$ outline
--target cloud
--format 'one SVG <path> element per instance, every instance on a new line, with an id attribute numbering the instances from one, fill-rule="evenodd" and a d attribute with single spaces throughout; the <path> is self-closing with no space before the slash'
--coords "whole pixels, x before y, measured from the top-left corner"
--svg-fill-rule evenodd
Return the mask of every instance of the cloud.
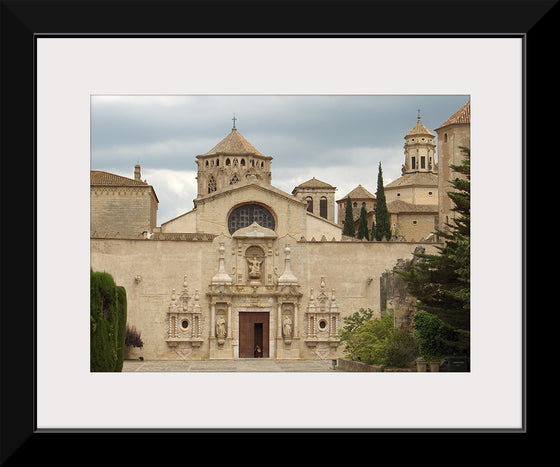
<path id="1" fill-rule="evenodd" d="M 181 95 L 177 96 L 93 96 L 91 100 L 91 168 L 132 177 L 136 162 L 142 165 L 142 177 L 154 186 L 159 199 L 158 224 L 192 209 L 192 201 L 196 196 L 196 156 L 207 152 L 230 133 L 233 124 L 232 117 L 236 114 L 238 131 L 259 151 L 274 158 L 272 165 L 272 184 L 289 193 L 300 183 L 314 177 L 337 187 L 336 198 L 341 198 L 360 183 L 374 194 L 376 190 L 378 166 L 381 161 L 385 184 L 399 177 L 404 159 L 404 137 L 416 123 L 418 109 L 421 109 L 422 122 L 432 131 L 469 100 L 464 95 L 246 95 Z"/>

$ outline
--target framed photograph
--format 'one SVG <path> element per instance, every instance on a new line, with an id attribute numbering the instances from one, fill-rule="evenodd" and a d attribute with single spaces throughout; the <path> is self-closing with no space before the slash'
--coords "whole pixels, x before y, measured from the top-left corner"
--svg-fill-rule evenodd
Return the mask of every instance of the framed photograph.
<path id="1" fill-rule="evenodd" d="M 83 1 L 79 5 L 2 2 L 6 34 L 20 47 L 2 54 L 7 75 L 3 125 L 4 152 L 34 183 L 27 196 L 34 216 L 12 207 L 13 183 L 5 190 L 3 216 L 13 225 L 29 225 L 22 234 L 33 254 L 33 277 L 24 282 L 12 275 L 3 282 L 4 289 L 18 291 L 18 314 L 2 312 L 3 429 L 6 440 L 3 458 L 27 455 L 26 444 L 45 433 L 144 432 L 213 433 L 422 433 L 527 433 L 526 310 L 526 225 L 527 113 L 527 73 L 541 73 L 545 66 L 535 51 L 550 38 L 554 1 L 528 5 L 515 2 L 424 2 L 401 9 L 372 1 L 331 10 L 335 3 L 315 3 L 313 8 L 325 8 L 325 29 L 302 33 L 316 10 L 302 4 L 296 20 L 284 23 L 293 7 L 285 6 L 275 19 L 298 31 L 281 33 L 255 31 L 243 20 L 236 31 L 211 25 L 212 8 L 184 2 L 160 5 L 143 2 L 137 25 L 125 21 L 135 4 L 115 2 L 113 7 Z M 308 296 L 328 289 L 328 298 L 349 307 L 352 290 L 334 268 L 311 273 L 299 258 L 322 239 L 300 238 L 281 226 L 282 192 L 297 198 L 310 230 L 330 228 L 327 242 L 344 246 L 339 206 L 323 184 L 325 207 L 317 197 L 317 213 L 309 210 L 305 181 L 318 180 L 340 189 L 335 195 L 341 199 L 360 184 L 375 191 L 380 160 L 393 181 L 432 159 L 410 159 L 405 136 L 419 122 L 430 121 L 426 129 L 439 138 L 436 129 L 469 101 L 471 165 L 471 351 L 469 372 L 342 372 L 328 368 L 316 372 L 156 371 L 95 372 L 90 369 L 90 275 L 93 265 L 101 271 L 121 254 L 111 245 L 127 243 L 127 255 L 120 258 L 132 315 L 146 327 L 144 300 L 164 311 L 164 326 L 176 325 L 174 335 L 168 326 L 145 363 L 171 353 L 187 358 L 201 346 L 207 360 L 222 361 L 252 353 L 257 338 L 267 356 L 315 356 L 331 365 L 332 339 L 323 347 L 305 341 L 304 322 L 311 315 L 318 330 L 328 329 L 339 310 L 313 315 Z M 163 245 L 149 262 L 136 241 L 119 232 L 92 231 L 92 172 L 104 172 L 152 187 L 159 205 L 155 224 L 146 229 L 142 245 Z M 188 221 L 188 212 L 214 209 L 207 201 L 224 190 L 236 196 L 233 175 L 260 177 L 260 181 L 245 179 L 241 185 L 263 192 L 258 184 L 270 183 L 271 209 L 263 214 L 264 198 L 251 203 L 241 198 L 224 211 L 223 224 L 199 249 L 199 275 L 189 273 L 184 313 L 171 310 L 181 297 L 185 259 L 173 257 L 171 234 L 201 232 L 211 216 Z M 251 298 L 251 290 L 265 290 L 269 280 L 293 286 L 291 273 L 303 287 L 275 302 L 263 328 L 255 320 L 263 305 Z M 226 140 L 235 130 L 255 151 L 249 161 L 263 165 L 232 173 Z M 216 298 L 228 283 L 223 274 L 249 288 L 241 303 Z M 395 134 L 389 157 L 369 149 L 363 138 L 383 139 L 388 132 Z M 273 5 L 250 5 L 230 13 L 241 18 L 251 9 L 256 16 L 278 12 Z M 13 248 L 4 234 L 6 258 L 20 264 L 22 247 Z M 235 246 L 258 234 L 265 240 L 239 255 Z M 398 105 L 410 113 L 409 123 L 390 125 Z M 209 337 L 198 344 L 194 331 L 199 315 Z M 159 147 L 148 131 L 160 131 L 168 145 Z M 353 151 L 336 151 L 337 133 Z M 163 263 L 159 280 L 149 277 L 159 266 L 158 253 Z M 60 21 L 62 13 L 74 21 L 72 28 Z M 18 396 L 18 414 L 7 400 Z M 128 130 L 133 144 L 120 146 Z M 433 21 L 417 22 L 420 10 Z M 288 163 L 281 160 L 281 153 L 297 156 Z M 197 316 L 195 288 L 203 310 Z M 225 17 L 234 3 L 220 6 Z M 380 270 L 371 278 L 379 289 Z M 15 309 L 13 297 L 2 310 Z M 155 154 L 160 162 L 144 164 Z M 368 119 L 376 119 L 367 135 Z M 176 165 L 181 153 L 185 169 Z M 30 414 L 21 421 L 22 406 Z M 227 184 L 217 177 L 227 172 Z M 245 326 L 252 337 L 241 336 Z"/>

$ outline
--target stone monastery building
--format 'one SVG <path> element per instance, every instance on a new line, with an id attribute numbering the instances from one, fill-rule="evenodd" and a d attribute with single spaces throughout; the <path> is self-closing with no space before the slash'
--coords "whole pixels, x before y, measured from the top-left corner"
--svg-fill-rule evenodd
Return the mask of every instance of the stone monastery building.
<path id="1" fill-rule="evenodd" d="M 158 199 L 154 187 L 141 180 L 140 165 L 135 167 L 134 180 L 100 171 L 91 171 L 91 266 L 93 271 L 107 271 L 127 291 L 128 323 L 140 332 L 145 346 L 141 349 L 128 349 L 130 359 L 139 356 L 152 360 L 253 358 L 255 346 L 261 347 L 263 358 L 284 359 L 328 359 L 343 356 L 338 334 L 343 319 L 362 308 L 381 309 L 380 276 L 399 261 L 411 259 L 415 248 L 420 246 L 433 253 L 438 240 L 432 233 L 435 226 L 451 216 L 450 204 L 443 202 L 441 174 L 443 165 L 448 180 L 451 176 L 448 165 L 460 163 L 459 146 L 470 146 L 470 101 L 438 129 L 439 176 L 435 158 L 437 137 L 419 121 L 405 137 L 402 177 L 388 184 L 385 189 L 395 236 L 385 241 L 359 241 L 342 235 L 342 225 L 335 222 L 335 204 L 344 205 L 348 196 L 357 203 L 365 203 L 372 219 L 376 197 L 361 186 L 336 202 L 334 186 L 314 178 L 295 187 L 291 194 L 271 185 L 272 157 L 261 153 L 244 138 L 234 125 L 230 133 L 206 153 L 196 156 L 198 192 L 192 210 L 157 227 Z"/>

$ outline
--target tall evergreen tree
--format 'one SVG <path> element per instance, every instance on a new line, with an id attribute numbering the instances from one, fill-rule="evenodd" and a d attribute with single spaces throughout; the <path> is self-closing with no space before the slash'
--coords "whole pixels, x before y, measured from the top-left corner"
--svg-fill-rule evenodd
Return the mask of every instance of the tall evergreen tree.
<path id="1" fill-rule="evenodd" d="M 461 147 L 465 156 L 462 164 L 457 166 L 451 165 L 452 170 L 464 176 L 449 181 L 454 191 L 447 192 L 454 204 L 453 211 L 458 213 L 451 223 L 446 223 L 447 230 L 436 229 L 436 234 L 444 239 L 444 246 L 435 246 L 440 254 L 415 254 L 420 260 L 411 265 L 408 270 L 400 274 L 407 283 L 407 287 L 410 293 L 417 298 L 419 308 L 437 316 L 445 323 L 457 329 L 465 331 L 470 331 L 470 149 Z"/>
<path id="2" fill-rule="evenodd" d="M 375 220 L 375 216 L 373 216 L 372 219 L 372 225 L 370 233 L 370 240 L 372 241 L 376 239 L 376 231 Z"/>
<path id="3" fill-rule="evenodd" d="M 377 184 L 375 222 L 375 237 L 377 241 L 381 241 L 385 237 L 388 241 L 391 236 L 390 218 L 386 202 L 386 199 L 384 191 L 382 169 L 380 161 L 379 166 Z"/>
<path id="4" fill-rule="evenodd" d="M 359 224 L 358 226 L 357 239 L 361 239 L 366 238 L 364 239 L 369 240 L 369 233 L 367 225 L 367 212 L 365 206 L 361 207 Z"/>
<path id="5" fill-rule="evenodd" d="M 349 197 L 347 198 L 346 207 L 344 225 L 342 234 L 346 236 L 353 237 L 355 236 L 355 232 L 353 215 L 351 198 Z"/>

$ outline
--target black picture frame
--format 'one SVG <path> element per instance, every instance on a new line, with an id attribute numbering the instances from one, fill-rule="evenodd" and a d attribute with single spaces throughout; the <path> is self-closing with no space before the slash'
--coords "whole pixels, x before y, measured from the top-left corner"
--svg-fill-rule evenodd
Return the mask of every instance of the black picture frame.
<path id="1" fill-rule="evenodd" d="M 555 29 L 558 23 L 558 1 L 346 1 L 259 2 L 117 1 L 20 1 L 1 1 L 2 119 L 1 165 L 2 181 L 2 285 L 0 369 L 1 373 L 0 442 L 2 463 L 24 463 L 36 456 L 42 460 L 71 461 L 71 456 L 63 447 L 74 443 L 77 434 L 121 433 L 117 430 L 36 431 L 35 343 L 36 277 L 36 200 L 35 77 L 35 45 L 38 37 L 165 37 L 186 35 L 193 37 L 462 37 L 521 37 L 524 42 L 524 127 L 525 133 L 524 182 L 524 309 L 525 329 L 536 320 L 527 313 L 528 269 L 533 263 L 527 247 L 535 248 L 526 228 L 538 219 L 538 211 L 528 211 L 529 179 L 536 162 L 525 157 L 529 151 L 539 151 L 538 144 L 544 134 L 554 134 L 555 119 L 549 113 L 555 110 L 558 98 L 553 91 L 556 84 L 548 53 L 556 42 Z M 524 379 L 525 415 L 524 428 L 514 433 L 531 434 L 539 428 L 530 423 L 527 384 Z M 378 430 L 325 430 L 325 434 L 379 434 Z M 253 434 L 251 430 L 199 430 L 192 434 L 242 433 Z M 156 432 L 171 434 L 175 430 L 132 430 L 134 434 L 141 435 Z M 527 345 L 535 341 L 524 335 L 524 360 L 527 354 Z M 430 433 L 430 430 L 409 430 L 414 433 Z M 498 428 L 492 433 L 512 433 Z M 479 430 L 455 430 L 461 434 Z M 284 430 L 265 430 L 279 435 Z M 307 434 L 309 430 L 287 430 Z M 89 449 L 84 455 L 89 458 L 92 454 Z"/>

